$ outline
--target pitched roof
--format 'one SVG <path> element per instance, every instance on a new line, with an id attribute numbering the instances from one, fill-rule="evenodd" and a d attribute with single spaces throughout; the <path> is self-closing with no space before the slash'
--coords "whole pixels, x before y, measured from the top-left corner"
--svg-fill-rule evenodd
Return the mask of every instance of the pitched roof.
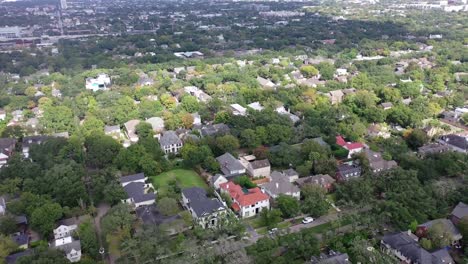
<path id="1" fill-rule="evenodd" d="M 228 152 L 216 158 L 224 174 L 228 175 L 230 172 L 235 171 L 243 170 L 245 169 L 241 162 L 238 160 Z"/>
<path id="2" fill-rule="evenodd" d="M 428 229 L 432 227 L 434 224 L 438 224 L 439 223 L 443 225 L 445 231 L 450 232 L 451 235 L 454 240 L 457 240 L 461 239 L 461 234 L 457 228 L 455 226 L 449 219 L 436 219 L 419 225 L 420 227 L 424 227 Z"/>
<path id="3" fill-rule="evenodd" d="M 388 245 L 392 248 L 401 252 L 401 254 L 415 263 L 428 264 L 432 264 L 432 256 L 429 252 L 424 249 L 415 241 L 413 237 L 406 232 L 401 232 L 396 234 L 385 235 L 382 239 L 383 242 Z"/>
<path id="4" fill-rule="evenodd" d="M 128 196 L 128 197 L 133 199 L 133 202 L 137 203 L 147 201 L 153 200 L 157 197 L 156 196 L 155 194 L 151 192 L 149 193 L 145 193 L 145 183 L 139 182 L 132 182 L 123 187 Z"/>
<path id="5" fill-rule="evenodd" d="M 460 219 L 466 216 L 468 216 L 468 205 L 462 202 L 459 202 L 458 204 L 453 210 L 451 214 L 452 215 Z"/>
<path id="6" fill-rule="evenodd" d="M 77 251 L 81 251 L 81 245 L 80 240 L 73 240 L 72 242 L 59 245 L 54 246 L 58 249 L 63 251 L 67 254 L 71 252 L 73 250 Z"/>
<path id="7" fill-rule="evenodd" d="M 202 188 L 198 187 L 193 187 L 191 188 L 187 188 L 182 191 L 183 195 L 189 200 L 188 206 L 195 212 L 198 217 L 202 216 L 205 214 L 210 214 L 224 208 L 223 204 L 219 200 L 215 198 L 208 198 L 206 191 Z"/>
<path id="8" fill-rule="evenodd" d="M 200 129 L 201 131 L 202 136 L 210 136 L 226 134 L 230 132 L 230 128 L 225 124 L 219 123 L 221 124 L 208 125 L 204 126 Z"/>
<path id="9" fill-rule="evenodd" d="M 379 170 L 379 171 L 383 170 L 387 170 L 393 168 L 397 166 L 396 162 L 392 160 L 388 161 L 383 159 L 381 153 L 373 151 L 369 149 L 366 149 L 365 153 L 367 158 L 368 158 L 370 164 L 369 164 L 372 170 Z"/>
<path id="10" fill-rule="evenodd" d="M 271 181 L 260 186 L 264 189 L 270 194 L 274 196 L 282 194 L 293 194 L 299 192 L 300 192 L 300 190 L 297 186 L 293 184 L 286 178 L 277 174 L 272 174 L 271 177 Z"/>
<path id="11" fill-rule="evenodd" d="M 468 151 L 468 138 L 466 137 L 455 135 L 448 135 L 441 137 L 441 141 L 442 139 L 445 143 L 461 149 L 465 151 Z"/>
<path id="12" fill-rule="evenodd" d="M 27 250 L 13 254 L 10 255 L 5 258 L 7 264 L 13 264 L 17 262 L 21 257 L 33 255 L 34 254 L 34 250 L 30 249 L 27 249 Z"/>
<path id="13" fill-rule="evenodd" d="M 163 119 L 159 117 L 152 117 L 148 119 L 145 121 L 151 125 L 154 131 L 159 131 L 164 130 L 165 124 Z"/>
<path id="14" fill-rule="evenodd" d="M 257 160 L 250 162 L 251 165 L 253 169 L 256 169 L 270 167 L 270 163 L 268 159 L 264 159 L 262 160 Z"/>
<path id="15" fill-rule="evenodd" d="M 337 144 L 349 150 L 358 149 L 363 148 L 364 146 L 362 143 L 358 142 L 346 142 L 342 136 L 336 136 L 336 144 Z"/>
<path id="16" fill-rule="evenodd" d="M 123 183 L 136 181 L 145 179 L 145 177 L 144 173 L 139 173 L 137 174 L 130 175 L 126 176 L 122 176 L 120 179 L 120 182 Z"/>
<path id="17" fill-rule="evenodd" d="M 239 185 L 232 182 L 228 182 L 226 183 L 220 184 L 220 188 L 228 192 L 232 198 L 236 201 L 242 206 L 247 206 L 255 204 L 261 201 L 268 200 L 269 196 L 261 191 L 261 189 L 257 187 L 250 189 L 244 189 Z"/>
<path id="18" fill-rule="evenodd" d="M 181 140 L 174 131 L 167 131 L 162 134 L 160 141 L 159 141 L 161 146 L 169 146 L 173 145 L 182 144 L 182 142 Z"/>
<path id="19" fill-rule="evenodd" d="M 295 182 L 300 186 L 302 186 L 306 184 L 314 184 L 322 186 L 326 184 L 331 184 L 336 182 L 336 180 L 329 175 L 327 174 L 324 175 L 321 174 L 317 175 L 300 178 Z"/>

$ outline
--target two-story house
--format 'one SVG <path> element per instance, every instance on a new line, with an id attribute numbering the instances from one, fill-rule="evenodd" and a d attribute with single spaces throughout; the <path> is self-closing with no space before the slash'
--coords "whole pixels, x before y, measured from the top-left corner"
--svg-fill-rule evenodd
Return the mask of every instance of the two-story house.
<path id="1" fill-rule="evenodd" d="M 270 177 L 271 169 L 270 163 L 268 159 L 264 159 L 262 160 L 255 160 L 247 164 L 247 169 L 248 175 L 252 177 L 252 178 L 265 177 L 269 178 Z"/>
<path id="2" fill-rule="evenodd" d="M 321 174 L 317 175 L 300 178 L 296 180 L 296 184 L 301 188 L 308 184 L 317 185 L 324 189 L 328 192 L 332 191 L 334 189 L 334 185 L 336 181 L 335 179 L 330 176 L 330 175 L 326 174 L 324 175 Z"/>
<path id="3" fill-rule="evenodd" d="M 12 155 L 16 145 L 17 140 L 12 138 L 0 138 L 0 168 L 6 165 L 8 161 L 8 160 L 11 156 Z"/>
<path id="4" fill-rule="evenodd" d="M 148 178 L 142 173 L 138 173 L 138 174 L 126 176 L 120 178 L 120 182 L 124 189 L 127 194 L 127 199 L 122 200 L 122 202 L 133 205 L 135 209 L 144 205 L 150 205 L 155 203 L 156 196 L 154 192 L 154 188 L 152 184 L 148 182 Z"/>
<path id="5" fill-rule="evenodd" d="M 299 200 L 300 198 L 300 190 L 297 186 L 290 182 L 288 178 L 283 176 L 283 175 L 275 173 L 272 173 L 270 182 L 265 183 L 261 185 L 262 190 L 263 190 L 271 197 L 275 199 L 280 195 L 285 195 L 293 197 Z"/>
<path id="6" fill-rule="evenodd" d="M 220 168 L 222 172 L 226 178 L 229 178 L 241 175 L 246 173 L 246 170 L 242 163 L 231 154 L 227 152 L 227 153 L 224 154 L 216 158 L 220 166 Z"/>
<path id="7" fill-rule="evenodd" d="M 219 224 L 219 218 L 227 212 L 225 206 L 216 198 L 209 198 L 206 191 L 202 188 L 198 187 L 193 187 L 182 190 L 182 200 L 184 207 L 188 209 L 192 216 L 195 221 L 203 228 L 216 228 Z"/>
<path id="8" fill-rule="evenodd" d="M 80 261 L 81 257 L 81 245 L 80 240 L 75 240 L 70 236 L 67 237 L 55 240 L 53 247 L 58 250 L 63 251 L 66 255 L 67 259 L 71 262 L 76 262 Z"/>
<path id="9" fill-rule="evenodd" d="M 233 202 L 231 206 L 234 211 L 242 218 L 246 218 L 254 216 L 258 214 L 263 210 L 267 210 L 270 208 L 269 197 L 264 191 L 257 187 L 247 190 L 236 184 L 232 182 L 228 182 L 220 185 L 221 192 L 229 194 Z"/>
<path id="10" fill-rule="evenodd" d="M 180 149 L 182 148 L 183 144 L 182 140 L 180 139 L 174 131 L 165 131 L 167 132 L 163 132 L 159 142 L 162 150 L 163 150 L 165 154 L 175 154 L 179 153 Z"/>
<path id="11" fill-rule="evenodd" d="M 350 164 L 345 163 L 338 165 L 338 166 L 336 174 L 336 179 L 339 181 L 345 181 L 356 178 L 360 177 L 362 172 L 361 166 L 357 164 L 354 163 Z"/>
<path id="12" fill-rule="evenodd" d="M 364 149 L 365 145 L 359 142 L 346 142 L 342 136 L 337 136 L 336 139 L 336 144 L 348 150 L 348 159 L 349 157 L 350 159 L 353 154 L 361 152 Z"/>
<path id="13" fill-rule="evenodd" d="M 54 237 L 56 240 L 70 236 L 72 236 L 73 232 L 77 229 L 77 225 L 60 225 L 60 226 L 53 230 L 54 236 Z"/>

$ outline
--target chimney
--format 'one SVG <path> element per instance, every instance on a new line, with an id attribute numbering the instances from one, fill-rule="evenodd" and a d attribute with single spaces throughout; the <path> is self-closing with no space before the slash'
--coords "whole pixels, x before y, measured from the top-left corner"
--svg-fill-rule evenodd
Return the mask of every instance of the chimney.
<path id="1" fill-rule="evenodd" d="M 276 187 L 278 190 L 279 187 L 279 183 L 277 181 L 276 183 Z"/>

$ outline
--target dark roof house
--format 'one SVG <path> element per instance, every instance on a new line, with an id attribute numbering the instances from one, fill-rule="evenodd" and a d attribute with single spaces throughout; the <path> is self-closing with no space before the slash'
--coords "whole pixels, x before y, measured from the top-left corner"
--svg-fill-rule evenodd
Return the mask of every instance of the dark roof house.
<path id="1" fill-rule="evenodd" d="M 224 154 L 216 158 L 216 159 L 220 165 L 221 170 L 226 177 L 232 177 L 240 175 L 245 173 L 246 171 L 245 167 L 243 166 L 241 162 L 229 153 L 228 152 Z"/>
<path id="2" fill-rule="evenodd" d="M 453 210 L 450 216 L 451 221 L 456 225 L 458 225 L 458 224 L 462 218 L 467 217 L 468 217 L 468 205 L 462 202 L 459 202 L 458 204 Z"/>

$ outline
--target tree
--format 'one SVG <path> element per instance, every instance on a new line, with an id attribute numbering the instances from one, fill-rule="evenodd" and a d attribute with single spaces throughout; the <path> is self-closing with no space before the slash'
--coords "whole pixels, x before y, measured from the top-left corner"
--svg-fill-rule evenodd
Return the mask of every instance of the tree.
<path id="1" fill-rule="evenodd" d="M 196 97 L 188 95 L 182 98 L 181 104 L 185 111 L 189 112 L 190 113 L 194 113 L 198 111 L 200 107 L 200 106 Z"/>
<path id="2" fill-rule="evenodd" d="M 70 263 L 69 261 L 63 253 L 62 251 L 46 248 L 47 249 L 42 249 L 36 250 L 34 255 L 28 256 L 24 256 L 18 259 L 16 263 L 19 264 L 66 264 Z"/>
<path id="3" fill-rule="evenodd" d="M 199 165 L 206 161 L 208 157 L 212 157 L 213 155 L 210 148 L 206 145 L 199 146 L 197 145 L 189 144 L 185 144 L 182 148 L 180 152 L 183 159 L 187 166 L 192 167 Z"/>
<path id="4" fill-rule="evenodd" d="M 65 106 L 61 105 L 59 106 L 50 106 L 44 107 L 44 112 L 42 117 L 40 120 L 43 128 L 48 131 L 53 132 L 63 132 L 65 131 L 72 132 L 75 125 L 75 118 L 73 113 L 71 109 Z"/>
<path id="5" fill-rule="evenodd" d="M 216 138 L 216 145 L 219 149 L 221 153 L 229 152 L 232 153 L 240 147 L 240 146 L 239 142 L 237 138 L 231 135 L 225 135 Z"/>
<path id="6" fill-rule="evenodd" d="M 286 195 L 279 195 L 279 196 L 276 200 L 277 206 L 281 212 L 283 217 L 288 218 L 294 217 L 298 215 L 300 212 L 300 206 L 299 202 L 296 198 Z"/>
<path id="7" fill-rule="evenodd" d="M 446 229 L 445 225 L 441 222 L 436 222 L 430 227 L 429 228 L 427 233 L 428 237 L 431 241 L 434 248 L 440 248 L 448 246 L 453 242 L 453 237 L 450 231 Z"/>
<path id="8" fill-rule="evenodd" d="M 120 203 L 109 210 L 106 215 L 102 218 L 101 223 L 102 230 L 104 235 L 108 238 L 110 237 L 107 235 L 115 235 L 119 238 L 125 237 L 130 235 L 131 228 L 135 218 L 131 213 L 130 214 L 131 210 L 130 205 L 124 203 Z"/>
<path id="9" fill-rule="evenodd" d="M 234 180 L 234 182 L 244 188 L 251 189 L 256 187 L 256 184 L 253 183 L 248 176 L 242 175 L 244 176 L 236 177 Z"/>
<path id="10" fill-rule="evenodd" d="M 327 80 L 331 80 L 334 78 L 334 74 L 336 70 L 335 66 L 332 64 L 328 62 L 322 62 L 318 64 L 317 67 L 320 72 L 321 76 L 322 79 Z"/>
<path id="11" fill-rule="evenodd" d="M 6 257 L 15 250 L 17 249 L 17 245 L 16 244 L 10 237 L 2 235 L 0 235 L 0 260 L 2 260 L 2 262 L 5 258 Z"/>
<path id="12" fill-rule="evenodd" d="M 406 139 L 407 144 L 413 149 L 415 149 L 415 150 L 427 143 L 429 139 L 425 132 L 419 129 L 416 129 L 412 131 Z"/>
<path id="13" fill-rule="evenodd" d="M 462 218 L 457 226 L 460 232 L 463 237 L 463 242 L 465 245 L 468 244 L 468 216 L 466 216 Z"/>
<path id="14" fill-rule="evenodd" d="M 310 65 L 305 65 L 300 68 L 301 73 L 305 76 L 303 77 L 310 78 L 316 76 L 320 73 L 319 72 L 314 66 Z"/>
<path id="15" fill-rule="evenodd" d="M 311 216 L 318 217 L 323 215 L 327 212 L 331 205 L 326 201 L 326 193 L 324 189 L 316 185 L 308 184 L 302 188 L 301 193 L 303 197 L 302 212 L 306 214 L 310 214 Z"/>
<path id="16" fill-rule="evenodd" d="M 94 134 L 102 134 L 104 130 L 104 122 L 94 116 L 90 116 L 85 118 L 81 127 L 81 130 L 86 137 L 91 135 Z"/>
<path id="17" fill-rule="evenodd" d="M 83 253 L 84 253 L 90 256 L 96 260 L 100 257 L 99 250 L 99 243 L 97 239 L 96 234 L 97 234 L 93 224 L 89 219 L 88 221 L 81 223 L 77 231 L 77 235 L 79 236 Z"/>
<path id="18" fill-rule="evenodd" d="M 106 135 L 100 134 L 96 134 L 90 136 L 86 138 L 85 142 L 86 154 L 86 161 L 89 166 L 100 168 L 110 165 L 118 154 L 121 148 L 122 148 L 120 144 L 111 137 Z"/>
<path id="19" fill-rule="evenodd" d="M 163 214 L 167 216 L 171 216 L 177 214 L 177 213 L 179 210 L 177 202 L 175 199 L 167 197 L 164 197 L 158 201 L 158 208 L 161 212 Z"/>
<path id="20" fill-rule="evenodd" d="M 259 139 L 257 137 L 255 130 L 251 129 L 246 129 L 242 131 L 240 135 L 240 141 L 243 147 L 254 148 L 260 145 Z"/>
<path id="21" fill-rule="evenodd" d="M 49 202 L 36 209 L 32 212 L 31 219 L 31 224 L 34 229 L 44 236 L 47 236 L 53 230 L 55 226 L 55 222 L 61 218 L 63 214 L 62 208 L 59 204 L 55 203 L 51 203 Z"/>
<path id="22" fill-rule="evenodd" d="M 260 221 L 262 225 L 268 227 L 266 228 L 271 229 L 277 226 L 278 223 L 282 220 L 281 215 L 282 215 L 280 210 L 274 209 L 270 210 L 264 209 L 260 212 Z"/>
<path id="23" fill-rule="evenodd" d="M 4 235 L 9 235 L 15 233 L 17 229 L 17 224 L 15 218 L 11 215 L 7 214 L 7 215 L 0 217 L 0 233 Z"/>

